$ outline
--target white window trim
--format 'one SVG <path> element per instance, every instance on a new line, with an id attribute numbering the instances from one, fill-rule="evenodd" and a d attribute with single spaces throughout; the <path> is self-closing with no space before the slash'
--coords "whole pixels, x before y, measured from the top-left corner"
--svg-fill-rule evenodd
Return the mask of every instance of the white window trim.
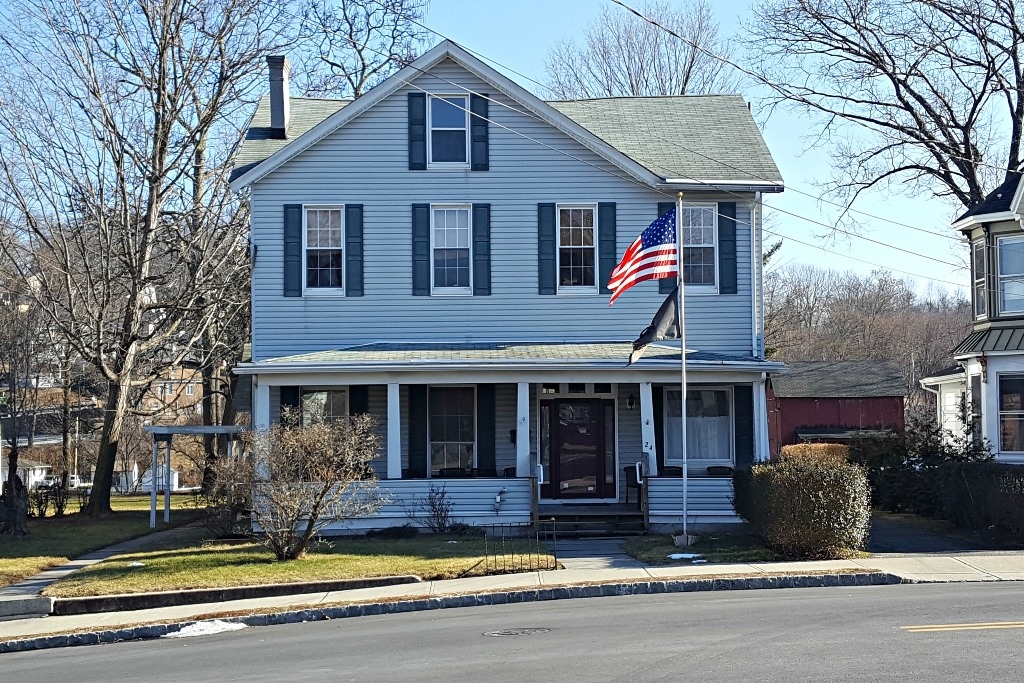
<path id="1" fill-rule="evenodd" d="M 555 227 L 556 231 L 555 250 L 555 265 L 556 295 L 581 296 L 600 295 L 602 286 L 600 282 L 599 221 L 598 204 L 594 202 L 568 202 L 555 204 Z M 594 260 L 594 276 L 595 286 L 591 287 L 585 286 L 564 286 L 560 284 L 561 231 L 560 218 L 561 209 L 589 209 L 593 210 Z"/>
<path id="2" fill-rule="evenodd" d="M 997 450 L 1000 455 L 1007 454 L 1018 456 L 1024 456 L 1024 450 L 1003 450 L 1002 435 L 1002 420 L 1004 415 L 1009 416 L 1020 416 L 1024 417 L 1024 405 L 1021 410 L 1002 410 L 1002 383 L 1004 378 L 1024 377 L 1024 373 L 1017 372 L 997 373 L 998 383 L 996 389 L 997 408 L 996 423 L 998 431 L 996 442 L 999 444 Z"/>
<path id="3" fill-rule="evenodd" d="M 736 467 L 735 400 L 734 387 L 730 385 L 691 385 L 687 383 L 687 392 L 705 390 L 726 391 L 728 395 L 729 411 L 730 447 L 731 456 L 729 460 L 721 459 L 705 459 L 693 460 L 688 458 L 687 463 L 688 474 L 699 472 L 710 466 L 723 466 Z M 668 433 L 668 391 L 679 391 L 679 387 L 667 386 L 662 388 L 663 394 L 662 409 L 663 413 L 662 418 L 663 427 L 662 440 L 663 447 L 667 441 Z M 666 453 L 663 459 L 665 466 L 682 466 L 682 458 L 669 458 Z M 685 403 L 683 409 L 683 419 L 685 419 Z"/>
<path id="4" fill-rule="evenodd" d="M 479 417 L 478 410 L 477 384 L 444 384 L 442 385 L 427 385 L 427 408 L 426 415 L 427 419 L 426 432 L 426 475 L 427 479 L 434 478 L 432 471 L 432 438 L 430 426 L 431 412 L 431 389 L 460 388 L 471 388 L 473 392 L 473 399 L 474 433 L 472 461 L 470 467 L 475 469 L 478 465 L 479 445 L 478 424 Z"/>
<path id="5" fill-rule="evenodd" d="M 1024 314 L 1024 309 L 1007 311 L 1003 309 L 1004 288 L 1003 290 L 1004 281 L 1015 280 L 1019 280 L 1024 281 L 1024 273 L 1009 275 L 1004 276 L 1001 270 L 1001 254 L 1004 243 L 1010 244 L 1016 242 L 1019 248 L 1024 248 L 1024 236 L 1020 235 L 1009 235 L 997 237 L 996 242 L 997 247 L 996 252 L 997 290 L 997 306 L 1000 315 L 1020 315 Z M 972 281 L 973 286 L 977 281 Z"/>
<path id="6" fill-rule="evenodd" d="M 718 295 L 720 286 L 719 249 L 719 204 L 714 202 L 683 203 L 684 215 L 687 208 L 704 208 L 711 209 L 713 217 L 713 237 L 715 281 L 713 285 L 703 284 L 695 284 L 685 283 L 684 292 L 700 295 Z M 684 254 L 686 246 L 703 247 L 710 246 L 705 244 L 697 245 L 689 245 L 683 244 Z M 683 260 L 680 256 L 679 267 L 683 267 Z M 682 223 L 682 218 L 680 218 L 680 229 L 685 227 Z"/>
<path id="7" fill-rule="evenodd" d="M 298 387 L 299 391 L 299 410 L 300 418 L 303 418 L 303 408 L 302 403 L 305 392 L 343 392 L 344 396 L 343 416 L 346 417 L 350 414 L 350 393 L 348 385 L 312 386 L 304 385 Z"/>
<path id="8" fill-rule="evenodd" d="M 427 102 L 426 121 L 427 169 L 451 169 L 456 170 L 469 169 L 471 165 L 471 131 L 470 96 L 466 93 L 457 93 L 449 94 L 428 94 Z M 431 99 L 450 99 L 452 98 L 460 98 L 466 101 L 465 107 L 460 107 L 465 112 L 466 154 L 466 162 L 433 162 L 432 157 L 432 135 L 433 129 Z M 457 128 L 442 128 L 437 130 L 460 130 Z"/>
<path id="9" fill-rule="evenodd" d="M 186 384 L 185 391 L 185 396 L 195 396 L 195 387 L 194 383 L 190 382 Z"/>
<path id="10" fill-rule="evenodd" d="M 344 284 L 346 274 L 345 259 L 346 229 L 345 204 L 302 204 L 302 240 L 301 263 L 302 290 L 303 296 L 322 297 L 345 297 Z M 342 268 L 342 285 L 336 288 L 326 287 L 307 287 L 307 218 L 309 210 L 339 210 L 341 218 L 341 234 Z"/>
<path id="11" fill-rule="evenodd" d="M 985 245 L 985 239 L 982 238 L 971 241 L 971 252 L 970 256 L 971 274 L 971 295 L 972 319 L 978 320 L 987 318 L 987 312 L 988 308 L 987 303 L 991 293 L 986 292 L 986 304 L 980 313 L 977 312 L 976 288 L 979 281 L 981 282 L 983 290 L 987 289 L 987 275 Z M 974 258 L 975 250 L 979 244 L 982 248 L 982 260 L 983 270 L 982 277 L 979 278 L 976 271 Z"/>
<path id="12" fill-rule="evenodd" d="M 473 267 L 473 215 L 471 203 L 442 203 L 430 205 L 430 265 L 431 295 L 444 297 L 451 296 L 472 296 L 474 276 Z M 435 249 L 434 234 L 434 209 L 451 210 L 467 210 L 468 224 L 469 263 L 470 273 L 469 286 L 465 288 L 455 287 L 437 287 L 434 283 L 435 266 L 434 255 Z"/>

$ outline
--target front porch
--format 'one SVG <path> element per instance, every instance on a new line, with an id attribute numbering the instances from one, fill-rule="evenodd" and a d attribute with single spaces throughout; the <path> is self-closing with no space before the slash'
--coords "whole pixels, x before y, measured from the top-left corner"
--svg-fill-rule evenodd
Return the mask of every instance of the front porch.
<path id="1" fill-rule="evenodd" d="M 537 511 L 559 507 L 580 509 L 580 505 L 615 505 L 638 500 L 637 472 L 644 492 L 644 524 L 681 523 L 681 456 L 679 429 L 683 413 L 678 380 L 678 347 L 653 347 L 639 364 L 623 367 L 629 344 L 578 345 L 530 345 L 531 353 L 545 352 L 555 358 L 524 358 L 523 345 L 471 345 L 460 353 L 441 353 L 437 345 L 401 346 L 403 353 L 336 352 L 253 363 L 244 371 L 254 375 L 254 424 L 258 427 L 276 421 L 285 407 L 300 411 L 304 419 L 333 419 L 346 414 L 369 413 L 377 417 L 385 451 L 372 464 L 390 503 L 372 519 L 354 521 L 346 528 L 363 529 L 408 524 L 415 503 L 441 487 L 452 502 L 455 521 L 473 525 L 532 524 L 543 518 Z M 688 516 L 691 523 L 733 523 L 731 480 L 708 478 L 708 472 L 768 457 L 764 394 L 765 371 L 777 365 L 760 360 L 688 353 L 688 397 L 686 411 L 691 499 Z"/>

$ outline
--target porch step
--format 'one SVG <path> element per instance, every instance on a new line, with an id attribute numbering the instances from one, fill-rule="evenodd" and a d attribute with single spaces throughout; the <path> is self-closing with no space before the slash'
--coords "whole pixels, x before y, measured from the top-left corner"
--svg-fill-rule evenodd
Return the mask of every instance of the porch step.
<path id="1" fill-rule="evenodd" d="M 547 539 L 558 537 L 565 538 L 590 538 L 640 536 L 646 534 L 646 527 L 642 514 L 579 515 L 564 513 L 538 519 L 538 531 L 541 537 Z"/>

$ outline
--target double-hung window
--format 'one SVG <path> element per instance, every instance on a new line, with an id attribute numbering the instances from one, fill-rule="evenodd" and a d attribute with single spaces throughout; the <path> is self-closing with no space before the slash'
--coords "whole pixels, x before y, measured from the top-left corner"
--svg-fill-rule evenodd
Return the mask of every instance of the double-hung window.
<path id="1" fill-rule="evenodd" d="M 559 205 L 557 209 L 558 217 L 558 248 L 557 253 L 558 293 L 598 293 L 596 266 L 598 262 L 597 245 L 597 207 L 593 205 Z"/>
<path id="2" fill-rule="evenodd" d="M 469 133 L 468 117 L 469 101 L 468 96 L 438 96 L 430 95 L 428 108 L 429 146 L 428 157 L 431 166 L 455 166 L 468 167 Z"/>
<path id="3" fill-rule="evenodd" d="M 303 390 L 301 394 L 301 420 L 303 424 L 311 424 L 335 422 L 340 419 L 346 419 L 348 415 L 347 393 L 344 389 L 326 390 L 316 389 L 318 390 Z"/>
<path id="4" fill-rule="evenodd" d="M 734 461 L 734 451 L 732 421 L 732 391 L 725 387 L 688 387 L 686 403 L 687 459 L 691 466 L 732 465 Z M 665 462 L 671 464 L 682 464 L 681 423 L 683 412 L 680 389 L 666 388 L 664 407 L 664 426 Z"/>
<path id="5" fill-rule="evenodd" d="M 983 238 L 972 242 L 972 259 L 973 305 L 975 318 L 982 318 L 987 316 L 987 294 L 985 250 L 985 242 Z"/>
<path id="6" fill-rule="evenodd" d="M 442 474 L 441 470 L 457 468 L 467 470 L 474 466 L 476 430 L 475 413 L 475 391 L 473 387 L 430 387 L 428 399 L 429 409 L 429 442 L 431 474 L 435 476 Z"/>
<path id="7" fill-rule="evenodd" d="M 710 289 L 717 288 L 717 205 L 684 205 L 682 214 L 683 250 L 683 272 L 685 285 Z"/>
<path id="8" fill-rule="evenodd" d="M 305 229 L 303 235 L 304 239 L 305 291 L 331 291 L 339 293 L 343 292 L 344 207 L 340 206 L 307 206 L 304 213 Z"/>
<path id="9" fill-rule="evenodd" d="M 999 375 L 999 389 L 1000 397 L 999 408 L 1000 430 L 1000 452 L 1024 452 L 1024 375 Z"/>
<path id="10" fill-rule="evenodd" d="M 1024 236 L 1000 237 L 997 242 L 998 256 L 999 309 L 1000 314 L 1015 314 L 1024 313 Z M 976 280 L 975 289 L 977 297 L 978 284 Z M 980 285 L 984 288 L 984 281 Z"/>
<path id="11" fill-rule="evenodd" d="M 431 249 L 432 271 L 431 294 L 472 294 L 471 251 L 471 240 L 472 230 L 470 205 L 431 205 Z"/>

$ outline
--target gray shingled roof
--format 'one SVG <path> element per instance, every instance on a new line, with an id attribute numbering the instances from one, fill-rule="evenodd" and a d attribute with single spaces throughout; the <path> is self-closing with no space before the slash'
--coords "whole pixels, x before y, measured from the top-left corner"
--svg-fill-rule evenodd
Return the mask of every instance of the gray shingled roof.
<path id="1" fill-rule="evenodd" d="M 231 174 L 230 179 L 234 180 L 277 152 L 351 102 L 351 100 L 302 98 L 294 97 L 290 99 L 290 119 L 287 139 L 275 139 L 270 137 L 270 101 L 269 95 L 262 97 L 251 120 Z"/>
<path id="2" fill-rule="evenodd" d="M 966 354 L 975 354 L 984 352 L 1003 351 L 1019 351 L 1024 350 L 1024 328 L 1018 327 L 1011 327 L 1007 328 L 996 328 L 973 332 L 956 347 L 953 352 L 954 357 Z"/>
<path id="3" fill-rule="evenodd" d="M 807 362 L 787 362 L 788 374 L 772 377 L 772 385 L 775 395 L 782 398 L 858 398 L 906 396 L 909 390 L 896 363 L 888 361 L 811 361 Z"/>
<path id="4" fill-rule="evenodd" d="M 628 97 L 548 102 L 555 108 L 615 148 L 664 178 L 688 178 L 700 180 L 763 181 L 781 182 L 781 176 L 742 95 L 690 95 L 659 97 Z"/>
<path id="5" fill-rule="evenodd" d="M 599 99 L 549 102 L 553 107 L 619 151 L 661 177 L 694 179 L 700 181 L 781 182 L 781 176 L 742 96 L 738 95 L 689 96 Z M 269 96 L 260 101 L 240 150 L 231 179 L 239 177 L 348 104 L 350 100 L 329 100 L 292 97 L 290 101 L 289 139 L 271 139 L 269 135 Z"/>
<path id="6" fill-rule="evenodd" d="M 980 203 L 956 219 L 955 223 L 969 217 L 1010 211 L 1012 199 L 1020 181 L 1020 174 L 1015 172 L 1012 176 L 992 192 Z"/>
<path id="7" fill-rule="evenodd" d="M 394 362 L 421 363 L 478 363 L 520 361 L 526 362 L 607 361 L 625 363 L 632 348 L 631 342 L 522 343 L 495 343 L 373 343 L 326 351 L 270 359 L 260 362 L 269 365 L 284 363 L 341 363 L 348 364 Z M 749 356 L 737 356 L 689 350 L 686 357 L 691 361 L 720 362 L 764 362 Z M 679 348 L 667 345 L 651 344 L 641 361 L 679 361 Z"/>

